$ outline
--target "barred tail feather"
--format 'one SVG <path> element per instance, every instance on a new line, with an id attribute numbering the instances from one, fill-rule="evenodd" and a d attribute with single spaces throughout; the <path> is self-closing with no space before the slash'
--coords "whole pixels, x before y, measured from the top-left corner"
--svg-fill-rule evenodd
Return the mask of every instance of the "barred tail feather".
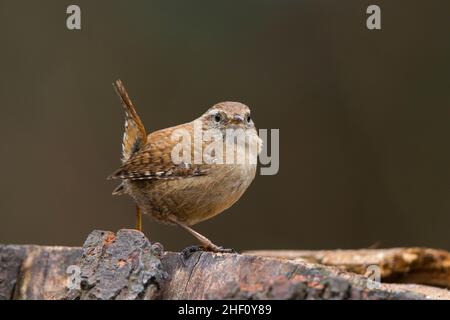
<path id="1" fill-rule="evenodd" d="M 121 80 L 119 79 L 114 82 L 113 85 L 121 101 L 123 108 L 125 112 L 125 128 L 122 143 L 122 162 L 124 163 L 146 143 L 147 137 L 146 131 L 142 122 L 140 119 L 132 102 L 128 95 L 126 90 Z"/>

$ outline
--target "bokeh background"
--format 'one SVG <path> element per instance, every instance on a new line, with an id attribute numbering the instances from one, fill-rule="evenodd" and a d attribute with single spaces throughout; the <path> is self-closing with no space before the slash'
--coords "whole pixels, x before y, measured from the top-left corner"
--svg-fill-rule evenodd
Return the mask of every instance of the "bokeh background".
<path id="1" fill-rule="evenodd" d="M 116 230 L 134 226 L 134 206 L 130 198 L 110 196 L 117 183 L 105 179 L 119 164 L 123 119 L 122 109 L 110 83 L 118 77 L 123 80 L 148 130 L 152 131 L 192 120 L 218 101 L 237 100 L 250 105 L 258 128 L 280 128 L 280 172 L 274 176 L 258 176 L 241 200 L 223 214 L 198 225 L 196 229 L 219 244 L 237 249 L 280 249 L 365 248 L 377 243 L 382 247 L 399 246 L 428 246 L 450 249 L 450 151 L 449 147 L 450 121 L 450 26 L 448 1 L 365 1 L 361 0 L 235 1 L 71 1 L 51 0 L 32 1 L 0 0 L 0 169 L 0 242 L 80 246 L 92 229 Z M 178 228 L 158 224 L 146 217 L 143 230 L 151 240 L 162 242 L 168 250 L 179 250 L 196 242 L 192 237 Z M 382 31 L 366 30 L 366 9 L 369 4 L 379 4 L 382 11 Z M 82 31 L 66 30 L 66 7 L 78 3 L 82 12 Z"/>

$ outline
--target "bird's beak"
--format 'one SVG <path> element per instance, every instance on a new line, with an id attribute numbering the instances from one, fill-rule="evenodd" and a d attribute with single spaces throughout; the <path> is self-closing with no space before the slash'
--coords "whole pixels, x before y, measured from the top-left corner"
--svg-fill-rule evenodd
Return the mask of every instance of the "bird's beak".
<path id="1" fill-rule="evenodd" d="M 240 115 L 237 114 L 233 116 L 232 122 L 236 124 L 240 124 L 244 123 L 244 118 Z"/>

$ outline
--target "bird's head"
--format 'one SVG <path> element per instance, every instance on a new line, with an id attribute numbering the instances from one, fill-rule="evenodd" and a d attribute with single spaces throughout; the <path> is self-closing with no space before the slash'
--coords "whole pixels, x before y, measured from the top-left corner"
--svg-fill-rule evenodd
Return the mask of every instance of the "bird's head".
<path id="1" fill-rule="evenodd" d="M 216 104 L 205 112 L 201 117 L 204 127 L 204 129 L 218 129 L 222 131 L 228 129 L 241 129 L 245 130 L 255 128 L 254 123 L 252 119 L 250 110 L 248 106 L 244 104 L 237 102 L 223 102 Z"/>

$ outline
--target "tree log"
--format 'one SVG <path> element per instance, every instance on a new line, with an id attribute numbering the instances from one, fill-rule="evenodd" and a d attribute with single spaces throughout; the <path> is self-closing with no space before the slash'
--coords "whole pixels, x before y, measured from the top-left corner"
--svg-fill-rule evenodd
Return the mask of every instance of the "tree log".
<path id="1" fill-rule="evenodd" d="M 380 268 L 381 278 L 382 282 L 407 283 L 412 283 L 436 286 L 444 288 L 450 288 L 450 253 L 444 250 L 415 247 L 411 248 L 372 249 L 354 250 L 329 250 L 315 251 L 281 250 L 271 251 L 266 250 L 248 251 L 246 254 L 299 261 L 305 261 L 324 265 L 337 267 L 343 270 L 364 275 L 367 271 L 367 267 L 374 264 Z"/>
<path id="2" fill-rule="evenodd" d="M 121 230 L 116 234 L 105 231 L 95 231 L 90 234 L 82 248 L 34 246 L 0 245 L 0 299 L 205 299 L 450 299 L 450 293 L 445 289 L 413 284 L 399 284 L 377 283 L 360 274 L 343 270 L 337 263 L 333 266 L 310 262 L 296 259 L 290 260 L 281 254 L 276 257 L 265 257 L 258 254 L 216 254 L 208 252 L 196 252 L 185 261 L 178 253 L 163 252 L 161 245 L 153 244 L 140 232 L 133 230 Z M 324 257 L 323 252 L 308 252 L 309 257 Z M 372 264 L 375 260 L 361 261 L 360 266 Z"/>

